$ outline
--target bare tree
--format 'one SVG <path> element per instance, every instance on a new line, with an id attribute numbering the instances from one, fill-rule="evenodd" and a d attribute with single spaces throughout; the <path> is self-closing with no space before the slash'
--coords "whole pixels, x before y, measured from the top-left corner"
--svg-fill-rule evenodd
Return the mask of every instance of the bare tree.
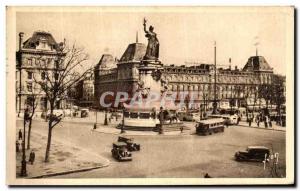
<path id="1" fill-rule="evenodd" d="M 81 80 L 85 78 L 86 74 L 92 70 L 92 67 L 88 68 L 83 65 L 88 59 L 88 55 L 85 53 L 83 48 L 77 48 L 75 43 L 71 46 L 61 45 L 59 49 L 56 57 L 54 63 L 45 61 L 39 63 L 39 72 L 41 75 L 41 79 L 38 79 L 35 75 L 34 81 L 40 85 L 42 90 L 45 94 L 50 106 L 50 110 L 48 125 L 48 134 L 46 151 L 45 156 L 45 162 L 49 162 L 50 149 L 51 145 L 52 133 L 53 128 L 58 124 L 59 124 L 63 117 L 62 115 L 56 116 L 53 111 L 57 105 L 57 103 L 66 98 L 68 90 L 75 84 Z M 43 60 L 43 58 L 40 59 Z"/>
<path id="2" fill-rule="evenodd" d="M 37 100 L 38 94 L 35 94 L 33 91 L 31 95 L 27 101 L 28 101 L 30 102 L 26 104 L 29 106 L 30 106 L 30 113 L 28 117 L 28 127 L 27 144 L 27 149 L 30 149 L 30 143 L 32 124 L 32 120 L 36 110 L 38 104 Z"/>

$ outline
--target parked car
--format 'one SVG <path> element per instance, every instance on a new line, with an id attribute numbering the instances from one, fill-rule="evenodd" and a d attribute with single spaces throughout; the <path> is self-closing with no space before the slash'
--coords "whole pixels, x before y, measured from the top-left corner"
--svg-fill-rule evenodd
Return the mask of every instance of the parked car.
<path id="1" fill-rule="evenodd" d="M 132 156 L 131 152 L 127 149 L 127 144 L 123 142 L 115 142 L 117 143 L 113 143 L 113 149 L 111 151 L 113 158 L 114 158 L 119 161 L 130 161 L 132 160 Z"/>
<path id="2" fill-rule="evenodd" d="M 64 111 L 61 109 L 57 109 L 53 110 L 53 113 L 54 117 L 60 117 L 65 116 Z M 47 113 L 47 119 L 49 119 L 50 115 L 50 110 L 48 110 Z"/>
<path id="3" fill-rule="evenodd" d="M 246 150 L 247 151 L 239 151 L 235 153 L 235 159 L 238 161 L 251 161 L 260 162 L 264 161 L 264 160 L 269 158 L 270 154 L 270 149 L 266 147 L 262 146 L 248 146 Z"/>
<path id="4" fill-rule="evenodd" d="M 89 113 L 89 109 L 82 109 L 81 108 L 80 113 L 81 118 L 83 118 L 88 117 Z"/>
<path id="5" fill-rule="evenodd" d="M 135 143 L 133 138 L 121 137 L 120 135 L 118 138 L 118 142 L 123 142 L 127 144 L 127 149 L 130 151 L 139 151 L 140 149 L 140 144 Z"/>
<path id="6" fill-rule="evenodd" d="M 200 114 L 198 113 L 194 113 L 183 111 L 184 112 L 180 111 L 182 112 L 178 112 L 178 116 L 179 120 L 184 121 L 195 121 L 200 120 Z"/>

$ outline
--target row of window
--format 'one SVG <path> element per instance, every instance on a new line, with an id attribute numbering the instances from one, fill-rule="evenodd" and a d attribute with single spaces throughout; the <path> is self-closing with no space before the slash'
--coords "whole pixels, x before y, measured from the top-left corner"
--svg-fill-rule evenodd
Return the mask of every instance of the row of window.
<path id="1" fill-rule="evenodd" d="M 50 58 L 46 59 L 30 58 L 28 59 L 27 60 L 27 66 L 32 66 L 36 65 L 38 66 L 47 67 L 48 64 L 52 64 L 51 63 L 53 59 Z M 60 65 L 58 60 L 55 60 L 54 63 L 55 68 L 60 68 Z"/>
<path id="2" fill-rule="evenodd" d="M 32 80 L 33 78 L 33 72 L 29 71 L 27 73 L 27 78 L 28 80 Z M 41 79 L 44 80 L 46 79 L 46 73 L 45 72 L 41 72 Z M 54 73 L 54 77 L 56 81 L 57 79 L 58 81 L 59 75 L 58 73 Z"/>

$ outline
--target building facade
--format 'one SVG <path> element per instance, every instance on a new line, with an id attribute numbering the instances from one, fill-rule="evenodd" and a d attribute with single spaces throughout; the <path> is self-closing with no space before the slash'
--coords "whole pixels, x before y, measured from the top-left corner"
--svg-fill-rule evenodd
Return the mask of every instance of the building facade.
<path id="1" fill-rule="evenodd" d="M 172 65 L 163 65 L 161 72 L 161 77 L 170 92 L 174 93 L 179 92 L 187 92 L 188 97 L 193 96 L 194 102 L 185 107 L 197 109 L 202 105 L 208 108 L 212 108 L 212 102 L 216 99 L 219 107 L 238 107 L 242 106 L 246 107 L 255 104 L 262 106 L 266 103 L 258 94 L 260 86 L 267 86 L 272 84 L 274 79 L 275 74 L 263 56 L 251 56 L 242 69 L 227 67 L 229 68 L 217 68 L 212 64 L 196 63 L 192 66 L 180 65 L 182 66 Z M 139 43 L 134 43 L 129 45 L 120 60 L 114 60 L 112 55 L 103 55 L 95 69 L 95 106 L 99 107 L 99 99 L 104 92 L 111 91 L 115 93 L 119 91 L 128 93 L 130 98 L 137 89 L 140 76 L 140 68 L 142 60 L 146 50 L 146 45 Z M 114 96 L 106 96 L 106 102 L 113 102 L 115 98 Z M 161 88 L 163 91 L 163 84 Z"/>
<path id="2" fill-rule="evenodd" d="M 32 104 L 32 99 L 34 98 L 37 105 L 36 111 L 45 111 L 49 107 L 47 99 L 44 92 L 41 89 L 40 85 L 35 82 L 39 81 L 43 81 L 47 80 L 46 77 L 45 72 L 64 68 L 59 64 L 58 59 L 66 55 L 62 51 L 64 43 L 57 43 L 51 34 L 47 32 L 41 31 L 35 31 L 32 36 L 25 41 L 23 41 L 24 33 L 19 33 L 19 49 L 16 53 L 16 109 L 18 113 L 22 113 L 27 106 Z M 62 107 L 62 101 L 57 99 L 56 107 L 58 108 Z M 50 78 L 52 73 L 53 72 L 47 72 L 49 73 Z M 52 77 L 57 78 L 57 76 L 52 76 Z"/>
<path id="3" fill-rule="evenodd" d="M 94 73 L 92 72 L 88 73 L 87 72 L 86 76 L 75 85 L 74 84 L 74 88 L 71 88 L 69 92 L 69 98 L 73 98 L 73 101 L 75 105 L 83 107 L 92 107 L 94 103 Z"/>

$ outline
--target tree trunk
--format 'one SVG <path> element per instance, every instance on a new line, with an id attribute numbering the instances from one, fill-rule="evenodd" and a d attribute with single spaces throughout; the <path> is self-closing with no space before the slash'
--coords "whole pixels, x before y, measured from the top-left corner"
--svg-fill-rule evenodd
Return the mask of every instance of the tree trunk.
<path id="1" fill-rule="evenodd" d="M 49 162 L 50 149 L 51 145 L 52 131 L 52 119 L 49 120 L 48 131 L 48 135 L 47 144 L 45 156 L 45 162 Z"/>
<path id="2" fill-rule="evenodd" d="M 47 143 L 45 157 L 45 162 L 49 162 L 50 149 L 51 145 L 52 132 L 53 126 L 52 128 L 53 122 L 53 114 L 54 106 L 54 102 L 50 102 L 50 112 L 48 126 L 48 134 Z M 54 98 L 53 100 L 55 100 Z"/>
<path id="3" fill-rule="evenodd" d="M 27 148 L 29 151 L 30 147 L 30 143 L 31 131 L 32 122 L 32 118 L 30 118 L 29 123 L 28 129 L 27 142 Z"/>

